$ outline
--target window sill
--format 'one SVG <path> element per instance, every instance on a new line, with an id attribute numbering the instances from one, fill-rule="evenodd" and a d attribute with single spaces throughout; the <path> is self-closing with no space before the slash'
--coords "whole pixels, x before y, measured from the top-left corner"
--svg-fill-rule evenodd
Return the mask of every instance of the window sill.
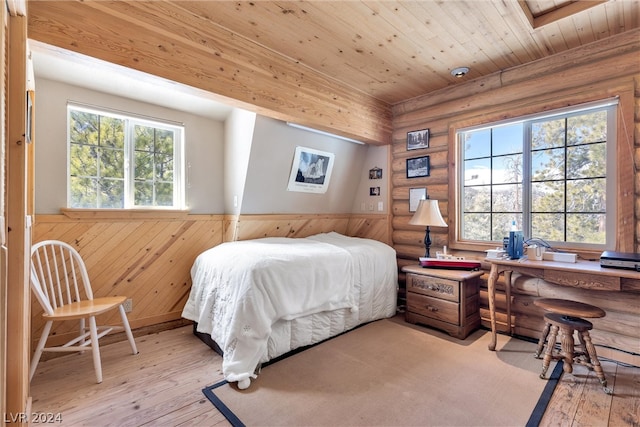
<path id="1" fill-rule="evenodd" d="M 189 210 L 143 209 L 80 209 L 60 208 L 62 214 L 71 219 L 184 219 L 189 214 Z"/>
<path id="2" fill-rule="evenodd" d="M 495 249 L 498 247 L 503 247 L 498 242 L 494 242 L 494 244 L 488 243 L 454 242 L 450 244 L 450 248 L 455 250 L 462 251 L 479 252 L 482 256 L 486 256 L 486 251 L 490 249 Z M 559 251 L 577 254 L 581 259 L 594 261 L 599 259 L 600 256 L 604 249 L 582 248 L 571 247 L 567 246 L 568 247 L 560 247 L 554 248 Z"/>

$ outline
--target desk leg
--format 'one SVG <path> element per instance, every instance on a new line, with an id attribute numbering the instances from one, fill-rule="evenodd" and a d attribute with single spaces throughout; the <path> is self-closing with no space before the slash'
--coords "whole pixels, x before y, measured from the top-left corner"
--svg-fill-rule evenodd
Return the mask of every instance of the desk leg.
<path id="1" fill-rule="evenodd" d="M 488 280 L 488 300 L 490 316 L 491 332 L 491 339 L 490 343 L 488 347 L 490 351 L 495 351 L 496 346 L 497 342 L 496 319 L 495 306 L 495 287 L 497 279 L 499 274 L 497 265 L 492 263 Z"/>
<path id="2" fill-rule="evenodd" d="M 514 332 L 514 328 L 512 324 L 511 301 L 511 279 L 512 271 L 506 270 L 504 273 L 505 290 L 506 302 L 507 326 L 508 333 L 512 336 Z"/>

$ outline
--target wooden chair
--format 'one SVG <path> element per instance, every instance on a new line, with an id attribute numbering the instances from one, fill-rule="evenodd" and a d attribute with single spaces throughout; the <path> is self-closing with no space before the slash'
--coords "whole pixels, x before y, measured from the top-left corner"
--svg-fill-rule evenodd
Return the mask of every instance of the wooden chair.
<path id="1" fill-rule="evenodd" d="M 539 377 L 544 380 L 551 360 L 563 360 L 563 372 L 572 373 L 574 363 L 579 363 L 594 371 L 606 394 L 611 394 L 611 390 L 607 388 L 607 382 L 588 331 L 593 328 L 593 324 L 582 318 L 601 318 L 607 314 L 598 307 L 580 302 L 561 299 L 547 298 L 540 298 L 534 301 L 534 305 L 541 307 L 548 313 L 544 313 L 545 325 L 536 350 L 535 357 L 539 359 L 546 344 L 546 350 L 544 354 L 542 372 Z M 554 350 L 559 331 L 561 346 L 558 354 Z M 576 346 L 573 336 L 576 331 L 580 344 Z"/>
<path id="2" fill-rule="evenodd" d="M 133 355 L 138 353 L 123 304 L 127 300 L 125 296 L 94 298 L 86 268 L 80 255 L 71 245 L 58 241 L 48 240 L 32 245 L 30 278 L 32 290 L 44 311 L 42 315 L 46 323 L 32 359 L 30 370 L 30 377 L 32 379 L 43 351 L 56 352 L 83 352 L 91 349 L 97 382 L 102 383 L 102 371 L 98 339 L 115 330 L 125 330 Z M 79 335 L 61 346 L 45 347 L 53 322 L 65 320 L 79 320 L 80 324 Z M 123 326 L 96 326 L 96 316 L 114 309 L 119 309 Z M 88 328 L 84 322 L 88 319 Z"/>

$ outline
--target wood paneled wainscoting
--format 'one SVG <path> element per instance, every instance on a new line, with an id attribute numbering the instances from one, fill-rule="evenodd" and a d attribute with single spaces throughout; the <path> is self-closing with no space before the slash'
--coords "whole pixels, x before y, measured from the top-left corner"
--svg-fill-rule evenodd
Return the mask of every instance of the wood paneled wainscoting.
<path id="1" fill-rule="evenodd" d="M 125 295 L 132 300 L 132 311 L 127 315 L 133 329 L 150 328 L 154 330 L 178 326 L 187 322 L 181 319 L 182 310 L 188 297 L 191 285 L 190 269 L 198 254 L 225 241 L 267 237 L 304 237 L 322 232 L 334 231 L 351 236 L 372 238 L 386 243 L 390 241 L 389 215 L 316 214 L 312 215 L 191 215 L 184 212 L 168 211 L 120 211 L 64 210 L 62 215 L 37 215 L 33 231 L 33 242 L 51 239 L 61 240 L 71 244 L 79 251 L 86 263 L 95 296 Z M 51 342 L 63 343 L 78 326 L 75 322 L 58 322 L 52 331 Z M 37 340 L 44 326 L 41 316 L 42 310 L 36 300 L 32 298 L 31 341 Z M 102 318 L 103 323 L 120 323 L 117 315 Z"/>
<path id="2" fill-rule="evenodd" d="M 245 240 L 266 237 L 304 237 L 320 233 L 334 231 L 348 236 L 368 238 L 391 244 L 390 231 L 390 220 L 388 215 L 376 214 L 297 214 L 291 215 L 275 214 L 273 215 L 249 215 L 227 216 L 225 220 L 225 241 Z"/>
<path id="3" fill-rule="evenodd" d="M 65 211 L 63 215 L 37 215 L 33 231 L 33 243 L 49 239 L 62 240 L 72 245 L 78 250 L 85 261 L 95 296 L 125 295 L 132 300 L 132 311 L 127 315 L 133 329 L 179 320 L 190 289 L 190 268 L 199 253 L 222 242 L 224 217 L 220 215 L 189 215 L 179 212 L 139 212 Z M 42 309 L 32 297 L 32 318 L 31 337 L 34 341 L 40 336 L 44 323 L 41 318 Z M 74 322 L 60 322 L 52 332 L 52 342 L 64 342 L 67 334 L 78 326 Z M 120 323 L 116 313 L 102 318 L 103 323 Z"/>

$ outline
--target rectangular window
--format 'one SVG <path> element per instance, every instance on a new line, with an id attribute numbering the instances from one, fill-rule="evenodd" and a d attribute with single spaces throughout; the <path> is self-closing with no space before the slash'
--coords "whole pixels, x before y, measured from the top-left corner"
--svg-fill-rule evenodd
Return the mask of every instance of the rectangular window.
<path id="1" fill-rule="evenodd" d="M 541 239 L 553 246 L 601 249 L 612 245 L 616 197 L 607 198 L 607 189 L 616 187 L 613 161 L 615 151 L 615 102 L 585 105 L 581 107 L 458 131 L 459 183 L 458 241 L 500 244 L 513 225 L 524 232 L 525 238 Z"/>
<path id="2" fill-rule="evenodd" d="M 184 209 L 184 185 L 182 161 L 182 143 L 184 130 L 182 126 L 73 105 L 68 105 L 68 129 L 69 153 L 68 208 L 105 209 L 164 208 L 171 209 Z"/>

